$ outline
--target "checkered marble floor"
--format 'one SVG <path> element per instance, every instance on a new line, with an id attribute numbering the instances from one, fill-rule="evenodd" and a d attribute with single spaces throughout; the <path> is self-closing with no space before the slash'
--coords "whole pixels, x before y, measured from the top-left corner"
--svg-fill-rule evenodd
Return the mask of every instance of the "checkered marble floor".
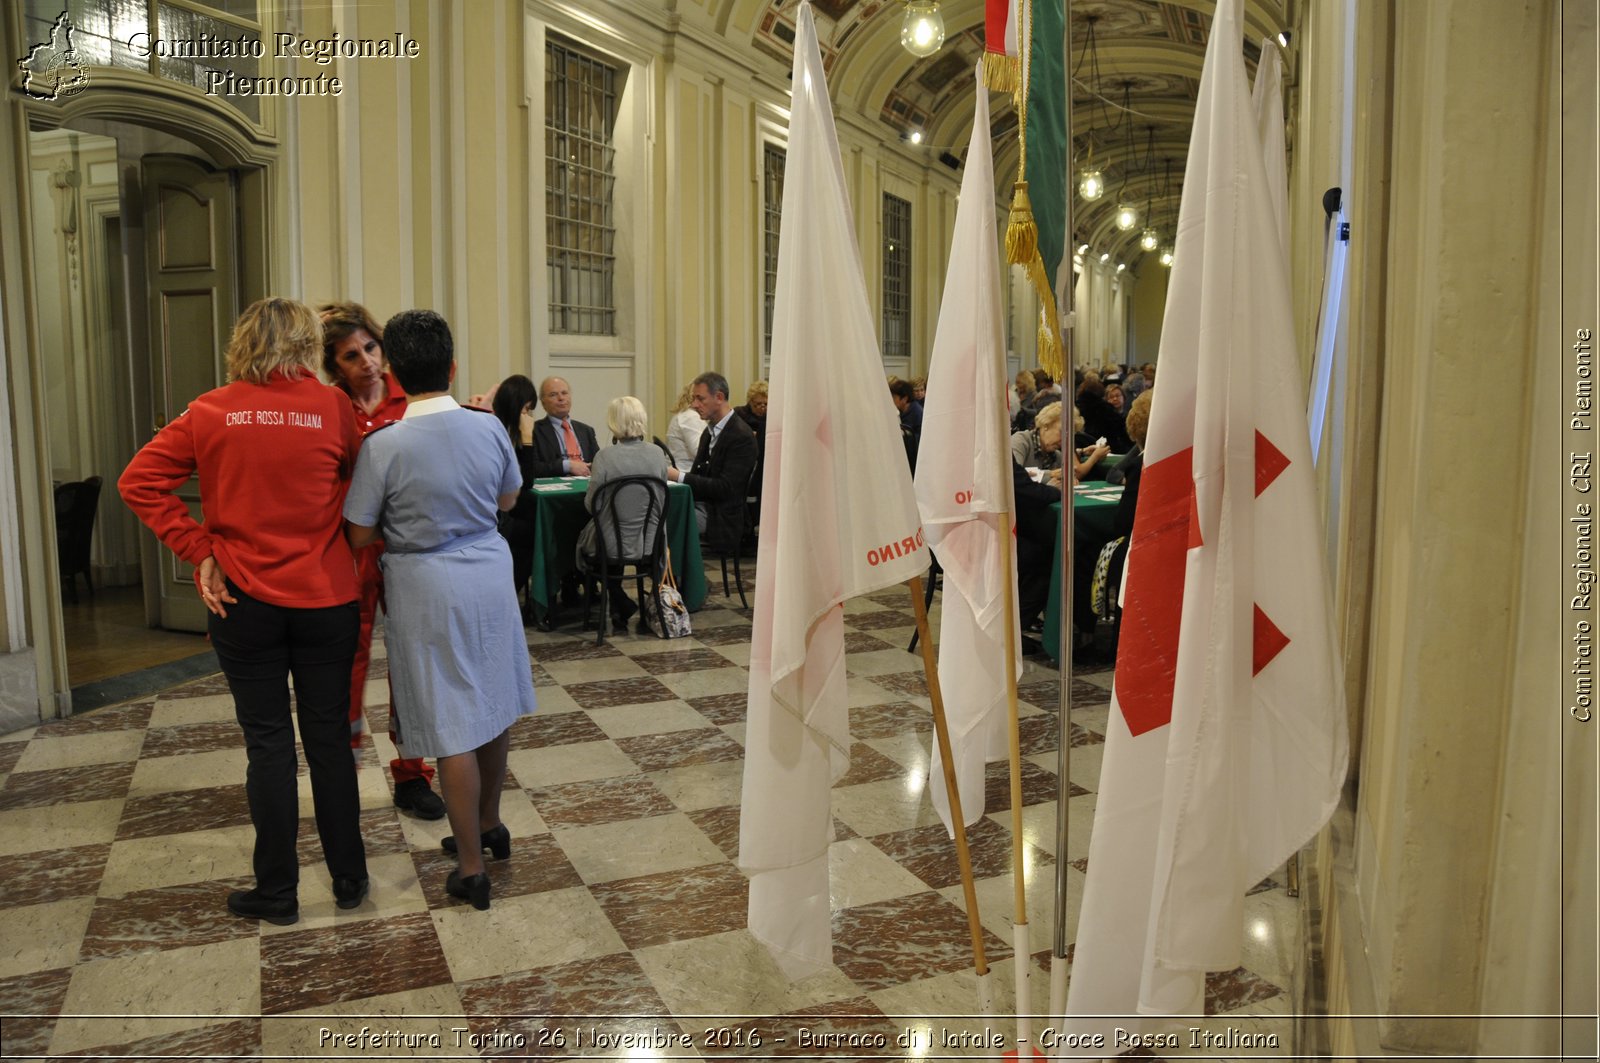
<path id="1" fill-rule="evenodd" d="M 244 752 L 222 676 L 211 676 L 140 700 L 0 737 L 0 1050 L 7 1056 L 348 1057 L 491 1055 L 599 1058 L 997 1056 L 1002 1049 L 940 1048 L 964 1033 L 1015 1032 L 1012 1022 L 974 1019 L 972 962 L 957 863 L 925 793 L 932 727 L 919 657 L 904 652 L 913 627 L 907 592 L 890 590 L 847 605 L 853 767 L 832 793 L 837 840 L 831 849 L 836 967 L 791 984 L 745 930 L 746 883 L 736 864 L 750 615 L 715 592 L 681 641 L 621 634 L 599 647 L 577 628 L 528 633 L 541 711 L 514 726 L 503 811 L 514 840 L 511 860 L 491 863 L 493 909 L 479 913 L 443 893 L 453 860 L 438 848 L 448 821 L 422 822 L 399 813 L 389 800 L 386 665 L 376 645 L 360 780 L 372 891 L 357 910 L 336 910 L 309 817 L 301 826 L 301 920 L 284 928 L 234 918 L 223 907 L 226 891 L 250 885 L 251 832 L 244 794 Z M 1022 686 L 1026 868 L 1034 957 L 1030 1011 L 1046 1012 L 1054 878 L 1057 672 L 1044 660 L 1029 660 Z M 1294 902 L 1269 881 L 1247 900 L 1246 965 L 1208 980 L 1208 1027 L 1276 1034 L 1289 1049 L 1289 973 L 1296 943 Z M 986 945 L 1003 1014 L 1015 1011 L 1011 954 L 1010 818 L 1005 764 L 989 770 L 986 818 L 970 831 Z M 1111 672 L 1074 679 L 1069 932 L 1074 930 L 1094 807 Z M 309 790 L 302 765 L 301 813 L 310 815 Z M 826 1035 L 864 1037 L 852 1049 Z"/>

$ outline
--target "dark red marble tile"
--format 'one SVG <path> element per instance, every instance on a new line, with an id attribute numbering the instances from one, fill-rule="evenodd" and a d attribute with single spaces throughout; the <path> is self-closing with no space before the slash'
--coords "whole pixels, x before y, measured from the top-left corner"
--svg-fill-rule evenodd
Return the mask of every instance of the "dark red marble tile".
<path id="1" fill-rule="evenodd" d="M 542 663 L 560 661 L 589 661 L 620 658 L 624 656 L 618 649 L 606 643 L 596 645 L 592 637 L 588 638 L 572 638 L 543 643 L 530 651 L 537 661 Z"/>
<path id="2" fill-rule="evenodd" d="M 8 773 L 13 770 L 28 747 L 29 743 L 25 741 L 0 743 L 0 774 Z"/>
<path id="3" fill-rule="evenodd" d="M 860 631 L 847 631 L 845 638 L 845 648 L 847 653 L 869 653 L 894 648 L 892 644 L 866 632 Z"/>
<path id="4" fill-rule="evenodd" d="M 199 753 L 225 749 L 243 749 L 245 744 L 242 732 L 237 722 L 232 720 L 218 720 L 155 728 L 147 732 L 140 753 L 141 759 Z"/>
<path id="5" fill-rule="evenodd" d="M 747 924 L 748 882 L 733 864 L 714 864 L 690 869 L 672 871 L 593 885 L 589 889 L 629 949 L 636 949 L 740 929 Z"/>
<path id="6" fill-rule="evenodd" d="M 735 805 L 689 811 L 685 813 L 722 851 L 730 860 L 736 861 L 738 857 L 741 807 Z"/>
<path id="7" fill-rule="evenodd" d="M 127 800 L 118 827 L 117 840 L 160 836 L 235 826 L 251 823 L 245 786 L 240 784 L 132 796 Z"/>
<path id="8" fill-rule="evenodd" d="M 32 1056 L 43 1057 L 48 1050 L 56 1022 L 67 993 L 72 973 L 71 968 L 60 968 L 0 979 L 0 1015 L 8 1016 L 0 1024 L 0 1054 L 7 1058 Z"/>
<path id="9" fill-rule="evenodd" d="M 162 693 L 161 700 L 228 694 L 232 692 L 224 674 L 219 672 L 205 677 L 178 685 Z"/>
<path id="10" fill-rule="evenodd" d="M 883 704 L 850 708 L 851 735 L 857 740 L 891 738 L 914 731 L 927 732 L 934 731 L 931 710 L 911 702 L 898 701 Z"/>
<path id="11" fill-rule="evenodd" d="M 1238 1010 L 1282 994 L 1285 990 L 1243 967 L 1239 967 L 1227 972 L 1211 972 L 1206 975 L 1205 1002 L 1205 1014 L 1214 1015 Z"/>
<path id="12" fill-rule="evenodd" d="M 388 918 L 353 921 L 329 927 L 262 936 L 260 950 L 262 1015 L 305 1010 L 340 1002 L 452 983 L 451 975 L 429 914 L 417 913 Z M 329 962 L 334 957 L 343 958 L 341 962 Z"/>
<path id="13" fill-rule="evenodd" d="M 1056 774 L 1028 761 L 1022 761 L 1021 768 L 1023 802 L 1024 806 L 1055 801 L 1058 795 L 1058 786 Z M 986 783 L 985 810 L 990 813 L 1011 809 L 1010 774 L 1009 763 L 1005 761 L 991 762 L 986 768 Z M 1079 793 L 1087 792 L 1078 788 Z"/>
<path id="14" fill-rule="evenodd" d="M 1047 712 L 1043 714 L 1025 717 L 1019 720 L 1019 735 L 1021 751 L 1025 756 L 1056 751 L 1059 747 L 1059 717 L 1053 712 Z M 1103 743 L 1104 737 L 1073 722 L 1071 726 L 1071 744 L 1073 748 Z"/>
<path id="15" fill-rule="evenodd" d="M 720 729 L 712 727 L 619 738 L 615 744 L 636 763 L 641 771 L 650 772 L 685 766 L 743 759 L 743 748 Z"/>
<path id="16" fill-rule="evenodd" d="M 867 677 L 873 683 L 886 689 L 907 695 L 927 697 L 927 687 L 923 672 L 919 669 L 914 671 Z"/>
<path id="17" fill-rule="evenodd" d="M 97 894 L 111 847 L 110 842 L 48 851 L 0 856 L 0 909 L 46 903 Z"/>
<path id="18" fill-rule="evenodd" d="M 941 823 L 873 836 L 871 843 L 933 889 L 940 889 L 960 883 L 961 879 L 955 844 Z M 1011 832 L 985 816 L 967 828 L 967 840 L 975 879 L 985 879 L 1009 873 L 1013 865 Z M 1037 867 L 1053 866 L 1054 860 L 1049 854 L 1030 846 L 1030 858 Z"/>
<path id="19" fill-rule="evenodd" d="M 726 656 L 709 649 L 686 649 L 676 652 L 636 655 L 633 661 L 652 675 L 670 674 L 736 667 Z"/>
<path id="20" fill-rule="evenodd" d="M 485 866 L 492 882 L 492 898 L 502 899 L 583 885 L 583 880 L 550 834 L 539 834 L 527 838 L 513 837 L 510 857 L 506 861 L 487 858 Z M 427 906 L 431 909 L 466 904 L 444 892 L 444 883 L 449 873 L 457 869 L 457 857 L 440 849 L 415 850 L 411 854 Z"/>
<path id="21" fill-rule="evenodd" d="M 673 813 L 678 809 L 645 775 L 631 775 L 526 789 L 543 821 L 552 829 L 566 827 L 601 824 Z"/>
<path id="22" fill-rule="evenodd" d="M 714 647 L 749 643 L 751 639 L 751 628 L 744 624 L 730 624 L 713 627 L 704 627 L 696 626 L 693 636 L 693 640 L 704 646 Z"/>
<path id="23" fill-rule="evenodd" d="M 833 913 L 834 963 L 864 991 L 874 992 L 912 981 L 966 969 L 973 964 L 966 912 L 932 891 L 844 909 Z M 1009 957 L 1012 950 L 996 936 L 984 931 L 986 959 L 993 963 Z"/>
<path id="24" fill-rule="evenodd" d="M 847 627 L 860 631 L 873 631 L 914 626 L 914 619 L 910 612 L 897 609 L 882 609 L 882 610 L 853 613 L 847 613 L 844 619 Z"/>
<path id="25" fill-rule="evenodd" d="M 687 703 L 712 723 L 719 726 L 745 722 L 747 713 L 747 694 L 742 692 L 687 698 Z"/>
<path id="26" fill-rule="evenodd" d="M 519 718 L 510 728 L 510 746 L 515 749 L 528 749 L 607 740 L 607 736 L 585 712 L 540 713 Z"/>
<path id="27" fill-rule="evenodd" d="M 901 777 L 906 774 L 906 768 L 861 742 L 852 744 L 850 755 L 850 767 L 846 775 L 836 782 L 834 786 L 851 786 Z"/>
<path id="28" fill-rule="evenodd" d="M 100 897 L 96 902 L 80 949 L 80 962 L 133 955 L 138 953 L 212 943 L 259 935 L 258 923 L 235 916 L 225 906 L 229 891 L 250 888 L 254 883 L 251 877 L 191 883 L 135 892 L 118 897 Z"/>
<path id="29" fill-rule="evenodd" d="M 653 676 L 637 677 L 571 684 L 566 687 L 567 692 L 580 707 L 587 709 L 629 704 L 651 703 L 677 699 L 672 691 Z"/>
<path id="30" fill-rule="evenodd" d="M 631 953 L 618 953 L 541 969 L 466 982 L 458 986 L 467 1021 L 475 1035 L 499 1040 L 480 1049 L 486 1055 L 536 1059 L 570 1058 L 577 1055 L 624 1059 L 633 1055 L 626 1047 L 595 1043 L 597 1038 L 648 1037 L 657 1031 L 676 1032 L 670 1012 Z M 661 1048 L 660 1055 L 669 1058 L 686 1054 L 681 1047 Z M 506 1043 L 520 1037 L 521 1044 Z"/>
<path id="31" fill-rule="evenodd" d="M 127 762 L 92 765 L 10 774 L 0 789 L 0 810 L 43 807 L 71 802 L 83 802 L 120 799 L 126 796 L 137 762 Z"/>
<path id="32" fill-rule="evenodd" d="M 531 666 L 533 683 L 536 688 L 555 686 L 559 685 L 552 675 L 542 666 L 535 661 Z"/>
<path id="33" fill-rule="evenodd" d="M 1060 698 L 1060 679 L 1053 678 L 1032 680 L 1018 684 L 1018 699 L 1039 708 L 1052 712 L 1058 710 Z M 1072 702 L 1074 708 L 1102 706 L 1110 702 L 1110 692 L 1081 678 L 1073 677 Z"/>

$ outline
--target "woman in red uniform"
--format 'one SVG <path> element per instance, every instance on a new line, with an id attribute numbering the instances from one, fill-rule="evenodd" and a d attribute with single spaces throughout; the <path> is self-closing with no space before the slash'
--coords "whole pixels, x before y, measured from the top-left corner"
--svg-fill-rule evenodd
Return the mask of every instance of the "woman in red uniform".
<path id="1" fill-rule="evenodd" d="M 323 369 L 334 385 L 348 397 L 361 436 L 401 419 L 406 411 L 406 396 L 384 363 L 381 328 L 364 305 L 347 302 L 320 306 L 323 330 Z M 351 746 L 359 750 L 363 719 L 364 695 L 376 609 L 383 600 L 383 583 L 379 559 L 384 549 L 381 541 L 355 551 L 360 597 L 360 634 L 352 673 L 349 716 Z M 436 820 L 446 815 L 443 801 L 429 787 L 435 772 L 424 759 L 400 757 L 391 760 L 395 805 L 423 819 Z M 391 684 L 391 740 L 395 739 L 393 724 L 393 690 Z"/>
<path id="2" fill-rule="evenodd" d="M 348 401 L 321 383 L 316 372 L 323 342 L 318 317 L 309 307 L 288 299 L 266 299 L 251 305 L 236 323 L 226 354 L 230 384 L 200 396 L 136 455 L 118 482 L 123 500 L 179 557 L 196 567 L 195 580 L 208 611 L 209 635 L 234 698 L 248 756 L 246 791 L 256 835 L 254 854 L 255 889 L 230 893 L 227 907 L 239 916 L 288 925 L 298 920 L 297 799 L 295 736 L 289 709 L 289 676 L 293 678 L 300 734 L 309 768 L 317 827 L 338 907 L 355 908 L 368 889 L 355 768 L 348 750 L 349 677 L 360 623 L 353 558 L 342 531 L 341 511 L 360 441 Z M 204 525 L 197 523 L 174 492 L 198 472 Z"/>

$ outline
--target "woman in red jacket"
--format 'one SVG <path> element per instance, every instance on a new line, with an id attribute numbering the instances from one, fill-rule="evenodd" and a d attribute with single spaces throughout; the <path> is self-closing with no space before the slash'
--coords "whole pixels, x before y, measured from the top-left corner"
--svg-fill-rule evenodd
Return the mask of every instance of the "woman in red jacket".
<path id="1" fill-rule="evenodd" d="M 179 557 L 196 567 L 195 580 L 208 611 L 209 634 L 234 698 L 248 756 L 246 791 L 256 835 L 254 855 L 255 889 L 230 893 L 227 907 L 239 916 L 288 925 L 298 920 L 297 799 L 295 734 L 290 715 L 288 678 L 293 675 L 300 735 L 310 773 L 316 823 L 338 907 L 356 908 L 368 891 L 355 768 L 348 746 L 349 679 L 360 625 L 354 562 L 342 530 L 341 511 L 360 441 L 349 399 L 322 383 L 315 372 L 322 356 L 322 332 L 317 315 L 302 303 L 273 297 L 253 304 L 238 320 L 226 351 L 230 384 L 200 396 L 135 456 L 117 485 L 125 502 Z M 174 492 L 198 472 L 204 524 L 197 523 Z"/>
<path id="2" fill-rule="evenodd" d="M 347 302 L 322 305 L 319 309 L 323 330 L 323 371 L 349 399 L 358 429 L 363 437 L 404 417 L 407 397 L 386 366 L 382 346 L 382 328 L 362 304 Z M 349 714 L 351 745 L 359 750 L 363 721 L 364 693 L 377 606 L 383 602 L 383 578 L 379 562 L 384 546 L 379 542 L 355 551 L 360 600 L 360 634 L 352 673 Z M 437 820 L 445 815 L 444 801 L 430 789 L 435 770 L 423 759 L 399 756 L 389 762 L 394 783 L 393 804 L 425 820 Z M 393 688 L 390 684 L 390 736 L 399 750 L 394 727 Z"/>

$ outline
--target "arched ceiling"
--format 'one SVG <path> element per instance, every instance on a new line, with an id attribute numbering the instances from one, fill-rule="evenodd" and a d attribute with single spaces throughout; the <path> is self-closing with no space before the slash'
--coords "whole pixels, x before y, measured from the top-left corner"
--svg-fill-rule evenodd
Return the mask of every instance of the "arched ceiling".
<path id="1" fill-rule="evenodd" d="M 1067 0 L 1071 12 L 1069 70 L 1073 75 L 1074 171 L 1091 158 L 1105 174 L 1110 190 L 1095 204 L 1074 198 L 1075 244 L 1086 242 L 1133 267 L 1140 255 L 1138 232 L 1119 233 L 1112 220 L 1119 192 L 1143 212 L 1147 205 L 1164 242 L 1172 241 L 1197 88 L 1216 0 Z M 899 45 L 904 0 L 812 0 L 835 108 L 882 122 L 887 140 L 921 130 L 927 160 L 958 168 L 967 149 L 974 107 L 972 71 L 984 48 L 983 0 L 942 0 L 947 40 L 939 53 L 919 60 Z M 686 0 L 703 6 L 730 47 L 761 54 L 786 73 L 791 65 L 798 0 Z M 1003 199 L 1016 168 L 1016 116 L 1009 98 L 996 92 L 990 99 L 997 182 Z M 1261 39 L 1287 27 L 1285 0 L 1245 0 L 1246 60 L 1252 77 Z M 1093 56 L 1086 55 L 1085 44 L 1092 21 L 1095 41 Z"/>

